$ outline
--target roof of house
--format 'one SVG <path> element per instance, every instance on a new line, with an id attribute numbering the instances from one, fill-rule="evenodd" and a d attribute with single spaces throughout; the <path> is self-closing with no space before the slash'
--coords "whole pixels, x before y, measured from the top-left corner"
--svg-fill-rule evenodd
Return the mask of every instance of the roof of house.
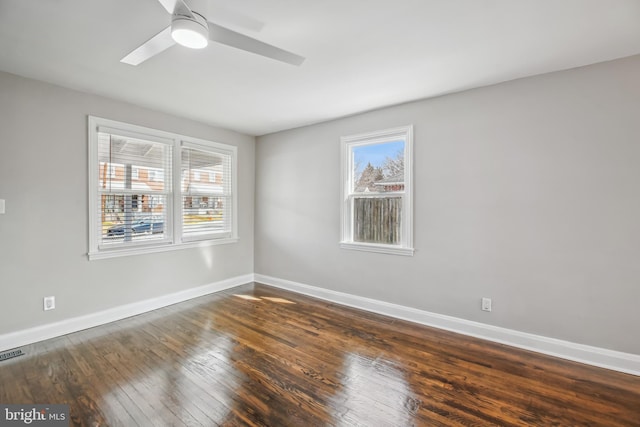
<path id="1" fill-rule="evenodd" d="M 397 174 L 393 176 L 385 178 L 381 180 L 375 182 L 374 185 L 379 186 L 386 186 L 404 184 L 404 173 L 400 173 L 402 174 Z"/>

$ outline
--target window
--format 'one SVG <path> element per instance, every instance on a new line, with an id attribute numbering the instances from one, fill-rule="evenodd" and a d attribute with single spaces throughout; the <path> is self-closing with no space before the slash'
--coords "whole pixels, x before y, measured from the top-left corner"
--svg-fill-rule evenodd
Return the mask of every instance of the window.
<path id="1" fill-rule="evenodd" d="M 90 238 L 89 258 L 93 259 L 169 250 L 206 244 L 228 243 L 237 241 L 236 220 L 237 216 L 236 177 L 236 147 L 89 116 L 89 138 Z M 219 183 L 193 183 L 191 178 L 195 169 L 206 172 L 216 171 L 223 177 Z"/>
<path id="2" fill-rule="evenodd" d="M 151 181 L 164 181 L 164 174 L 162 170 L 161 169 L 153 168 L 148 168 L 147 171 L 148 180 Z"/>
<path id="3" fill-rule="evenodd" d="M 343 182 L 342 189 L 342 248 L 403 255 L 413 255 L 412 228 L 412 158 L 413 132 L 412 125 L 360 135 L 341 137 Z"/>

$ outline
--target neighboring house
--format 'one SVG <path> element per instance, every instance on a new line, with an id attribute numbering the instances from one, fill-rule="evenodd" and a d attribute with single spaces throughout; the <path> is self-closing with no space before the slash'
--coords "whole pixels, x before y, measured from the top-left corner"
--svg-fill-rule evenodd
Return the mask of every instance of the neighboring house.
<path id="1" fill-rule="evenodd" d="M 122 164 L 101 162 L 99 177 L 100 187 L 111 192 L 128 189 L 136 190 L 137 194 L 131 195 L 131 210 L 135 217 L 157 214 L 161 216 L 164 212 L 164 197 L 152 193 L 164 190 L 164 170 L 155 168 L 132 166 L 130 184 L 127 184 L 126 173 L 126 166 Z M 189 174 L 183 173 L 182 186 L 184 193 L 189 195 L 184 198 L 183 208 L 188 210 L 192 213 L 199 214 L 212 213 L 214 209 L 222 208 L 218 198 L 211 196 L 223 193 L 223 179 L 222 166 L 218 165 L 204 170 L 192 169 Z M 102 199 L 103 222 L 122 222 L 127 200 L 125 194 L 103 194 Z"/>
<path id="2" fill-rule="evenodd" d="M 405 186 L 404 181 L 404 172 L 375 182 L 373 185 L 376 187 L 376 191 L 382 192 L 403 191 Z"/>
<path id="3" fill-rule="evenodd" d="M 188 209 L 190 213 L 201 214 L 212 214 L 213 210 L 222 209 L 222 203 L 216 195 L 223 196 L 223 178 L 222 165 L 215 165 L 206 170 L 192 169 L 190 176 L 183 174 L 182 187 L 184 194 L 190 194 L 184 198 L 184 209 Z"/>

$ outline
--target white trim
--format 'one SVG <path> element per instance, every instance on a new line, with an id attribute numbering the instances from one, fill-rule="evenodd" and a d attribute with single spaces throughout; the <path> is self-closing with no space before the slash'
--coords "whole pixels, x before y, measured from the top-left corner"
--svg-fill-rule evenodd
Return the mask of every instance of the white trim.
<path id="1" fill-rule="evenodd" d="M 358 134 L 342 137 L 341 140 L 348 143 L 368 144 L 373 143 L 382 143 L 387 142 L 391 139 L 404 137 L 409 127 L 412 130 L 412 124 L 407 126 L 403 126 Z"/>
<path id="2" fill-rule="evenodd" d="M 181 146 L 186 148 L 208 152 L 212 152 L 212 148 L 216 150 L 215 152 L 220 154 L 224 154 L 232 156 L 237 154 L 237 147 L 212 141 L 197 138 L 181 135 L 180 134 Z"/>
<path id="3" fill-rule="evenodd" d="M 153 246 L 143 246 L 137 247 L 133 245 L 126 247 L 121 246 L 113 249 L 105 249 L 95 252 L 89 252 L 88 255 L 89 260 L 93 260 L 115 258 L 125 256 L 139 255 L 163 252 L 193 248 L 235 243 L 239 241 L 239 237 L 225 237 L 212 239 L 195 241 L 188 241 L 180 243 L 174 243 L 162 241 L 164 244 L 157 244 Z M 158 240 L 157 243 L 162 242 Z"/>
<path id="4" fill-rule="evenodd" d="M 479 338 L 548 355 L 630 374 L 640 376 L 640 355 L 615 351 L 532 334 L 439 314 L 404 306 L 313 286 L 260 274 L 248 274 L 162 296 L 121 306 L 95 313 L 69 319 L 58 322 L 0 335 L 0 352 L 18 347 L 113 322 L 202 296 L 253 282 L 257 282 L 302 294 L 356 308 L 404 320 Z"/>
<path id="5" fill-rule="evenodd" d="M 96 117 L 88 116 L 88 196 L 89 204 L 88 208 L 89 228 L 89 253 L 93 251 L 97 250 L 99 243 L 96 238 L 99 228 L 99 224 L 93 220 L 98 214 L 98 207 L 94 206 L 94 202 L 97 197 L 97 189 L 99 185 L 99 175 L 95 170 L 95 166 L 91 166 L 93 161 L 98 160 L 98 125 L 99 121 Z M 109 176 L 111 172 L 109 168 Z"/>
<path id="6" fill-rule="evenodd" d="M 0 351 L 6 350 L 76 332 L 141 314 L 195 298 L 214 293 L 252 282 L 254 274 L 248 274 L 227 279 L 206 285 L 150 299 L 116 307 L 95 313 L 68 319 L 54 323 L 48 324 L 6 334 L 0 335 Z"/>
<path id="7" fill-rule="evenodd" d="M 257 282 L 372 312 L 396 318 L 487 340 L 548 355 L 599 367 L 640 376 L 640 355 L 615 351 L 532 334 L 453 317 L 372 299 L 259 274 L 255 274 L 253 279 Z"/>
<path id="8" fill-rule="evenodd" d="M 161 131 L 155 129 L 147 128 L 135 125 L 128 125 L 127 129 L 123 129 L 122 124 L 118 122 L 93 116 L 89 116 L 95 119 L 91 125 L 91 126 L 95 126 L 96 131 L 100 133 L 106 133 L 125 138 L 129 138 L 140 141 L 150 141 L 173 146 L 174 142 L 173 134 Z M 101 123 L 106 123 L 108 122 L 113 126 L 102 126 Z"/>
<path id="9" fill-rule="evenodd" d="M 174 244 L 182 241 L 182 220 L 183 216 L 182 191 L 173 191 L 172 195 L 173 197 L 172 203 L 173 215 L 169 218 L 172 235 L 175 239 Z M 182 161 L 182 149 L 174 149 L 173 152 L 172 164 L 173 170 L 172 183 L 175 188 L 182 190 L 182 169 L 181 165 Z"/>
<path id="10" fill-rule="evenodd" d="M 395 255 L 410 256 L 414 256 L 414 248 L 407 248 L 399 246 L 397 247 L 389 245 L 381 245 L 365 243 L 347 242 L 340 242 L 340 248 L 354 250 Z"/>

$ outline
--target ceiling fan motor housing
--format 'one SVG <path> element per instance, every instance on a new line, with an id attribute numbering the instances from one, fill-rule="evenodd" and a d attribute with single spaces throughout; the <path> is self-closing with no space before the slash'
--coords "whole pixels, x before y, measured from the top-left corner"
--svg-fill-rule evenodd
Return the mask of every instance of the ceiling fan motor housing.
<path id="1" fill-rule="evenodd" d="M 208 43 L 209 35 L 209 31 L 207 21 L 203 16 L 196 12 L 192 12 L 193 17 L 178 14 L 174 14 L 172 18 L 171 29 L 172 38 L 178 43 L 187 47 L 198 49 L 206 47 Z"/>

